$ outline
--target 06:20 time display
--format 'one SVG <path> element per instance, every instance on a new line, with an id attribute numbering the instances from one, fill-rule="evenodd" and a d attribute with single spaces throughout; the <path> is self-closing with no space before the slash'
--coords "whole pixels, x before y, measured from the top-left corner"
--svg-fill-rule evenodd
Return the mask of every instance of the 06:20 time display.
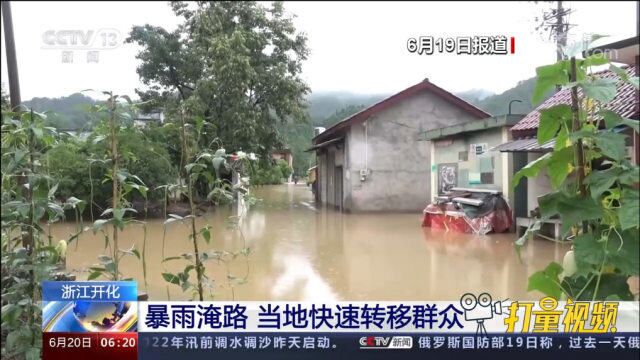
<path id="1" fill-rule="evenodd" d="M 100 339 L 100 346 L 103 347 L 124 347 L 122 348 L 135 347 L 136 345 L 136 338 L 134 337 L 118 338 L 119 339 L 113 338 L 103 337 L 101 338 Z"/>

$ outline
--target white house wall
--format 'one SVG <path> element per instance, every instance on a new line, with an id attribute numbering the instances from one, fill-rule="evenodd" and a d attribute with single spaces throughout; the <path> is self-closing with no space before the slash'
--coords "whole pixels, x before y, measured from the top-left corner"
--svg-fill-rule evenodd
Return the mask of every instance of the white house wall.
<path id="1" fill-rule="evenodd" d="M 528 178 L 527 194 L 528 210 L 528 216 L 531 211 L 538 207 L 538 197 L 549 193 L 553 191 L 549 177 L 545 169 L 542 169 L 536 177 Z M 528 153 L 528 162 L 530 163 L 545 154 L 535 153 Z"/>
<path id="2" fill-rule="evenodd" d="M 369 118 L 365 123 L 352 125 L 347 134 L 345 144 L 347 157 L 344 167 L 344 206 L 346 210 L 355 211 L 418 211 L 423 209 L 430 196 L 430 142 L 416 140 L 417 134 L 424 131 L 476 120 L 472 115 L 437 96 L 425 91 L 402 101 Z M 360 170 L 366 170 L 366 181 L 361 181 Z"/>

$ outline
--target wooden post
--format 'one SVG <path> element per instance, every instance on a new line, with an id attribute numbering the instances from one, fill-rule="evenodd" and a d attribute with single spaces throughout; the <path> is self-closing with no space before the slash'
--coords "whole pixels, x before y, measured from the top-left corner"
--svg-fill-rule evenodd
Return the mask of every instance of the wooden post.
<path id="1" fill-rule="evenodd" d="M 9 90 L 11 109 L 14 110 L 21 104 L 20 88 L 19 81 L 14 37 L 12 19 L 11 9 L 9 1 L 2 1 L 1 4 L 3 24 L 4 24 L 5 47 L 7 62 L 7 67 L 9 82 Z"/>
<path id="2" fill-rule="evenodd" d="M 578 139 L 575 148 L 575 156 L 578 188 L 582 197 L 587 196 L 587 191 L 584 183 L 585 173 L 585 164 L 583 144 L 581 139 Z M 572 132 L 576 132 L 579 131 L 581 126 L 579 116 L 579 110 L 577 86 L 573 86 L 571 89 L 571 99 L 572 121 Z M 570 78 L 570 82 L 575 83 L 577 80 L 577 66 L 575 57 L 571 57 L 570 62 L 571 67 L 569 76 Z M 586 221 L 582 221 L 582 227 L 583 233 L 588 233 L 588 225 Z"/>

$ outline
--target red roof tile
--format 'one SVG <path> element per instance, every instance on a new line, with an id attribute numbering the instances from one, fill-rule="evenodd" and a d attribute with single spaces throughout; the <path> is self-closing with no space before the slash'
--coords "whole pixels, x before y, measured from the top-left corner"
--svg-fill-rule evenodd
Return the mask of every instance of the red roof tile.
<path id="1" fill-rule="evenodd" d="M 605 70 L 594 75 L 600 78 L 616 79 L 618 80 L 616 97 L 610 102 L 605 104 L 605 108 L 613 111 L 625 117 L 633 118 L 638 116 L 638 99 L 637 90 L 630 84 L 622 81 L 616 74 L 609 70 Z M 571 96 L 570 89 L 564 89 L 555 94 L 540 105 L 510 129 L 514 132 L 531 132 L 538 128 L 540 117 L 540 110 L 561 104 L 571 104 Z M 626 70 L 629 76 L 636 76 L 636 71 L 634 67 L 627 67 Z M 579 96 L 583 93 L 578 88 Z"/>

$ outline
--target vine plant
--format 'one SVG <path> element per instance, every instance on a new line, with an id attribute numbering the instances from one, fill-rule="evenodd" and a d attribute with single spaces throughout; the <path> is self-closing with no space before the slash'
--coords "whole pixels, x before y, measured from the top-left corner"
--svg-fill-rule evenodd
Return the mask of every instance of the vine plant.
<path id="1" fill-rule="evenodd" d="M 168 224 L 177 221 L 188 221 L 191 229 L 189 238 L 193 246 L 193 252 L 165 258 L 162 263 L 175 260 L 186 260 L 187 264 L 181 272 L 176 273 L 164 272 L 162 276 L 166 282 L 180 286 L 183 291 L 191 291 L 193 298 L 198 298 L 201 302 L 205 297 L 205 288 L 208 292 L 209 296 L 213 297 L 214 282 L 206 275 L 205 262 L 213 260 L 227 264 L 227 282 L 233 290 L 232 282 L 241 283 L 246 280 L 246 275 L 241 281 L 231 275 L 228 269 L 228 262 L 241 254 L 249 257 L 250 251 L 245 245 L 238 253 L 225 251 L 209 250 L 204 250 L 199 242 L 201 236 L 208 246 L 211 240 L 211 228 L 208 224 L 198 229 L 196 224 L 197 208 L 195 200 L 196 195 L 195 184 L 199 181 L 204 182 L 208 190 L 207 200 L 217 202 L 232 201 L 234 192 L 242 194 L 247 194 L 248 178 L 242 178 L 247 183 L 240 181 L 235 185 L 224 179 L 220 174 L 234 171 L 241 176 L 243 172 L 237 172 L 247 167 L 243 165 L 252 159 L 246 155 L 241 159 L 236 155 L 227 155 L 225 148 L 218 148 L 214 153 L 209 149 L 205 149 L 193 155 L 191 149 L 192 143 L 197 146 L 199 134 L 202 130 L 204 121 L 195 117 L 192 122 L 187 122 L 187 112 L 183 109 L 179 112 L 182 154 L 182 172 L 185 184 L 170 186 L 185 191 L 184 195 L 188 198 L 190 214 L 184 217 L 171 213 L 164 223 L 165 229 Z M 195 270 L 196 282 L 190 282 L 190 273 Z M 232 159 L 232 164 L 227 160 Z M 167 186 L 165 190 L 171 187 Z"/>
<path id="2" fill-rule="evenodd" d="M 1 279 L 2 299 L 2 358 L 15 358 L 40 359 L 42 343 L 41 320 L 41 310 L 38 302 L 41 298 L 39 283 L 51 278 L 61 257 L 64 246 L 57 247 L 50 244 L 50 238 L 42 227 L 43 222 L 49 223 L 54 222 L 64 217 L 63 205 L 54 199 L 57 185 L 51 185 L 52 180 L 47 174 L 44 161 L 47 153 L 57 144 L 57 134 L 54 129 L 43 126 L 45 115 L 28 111 L 2 112 L 2 225 L 1 229 L 2 245 Z"/>
<path id="3" fill-rule="evenodd" d="M 540 144 L 555 138 L 554 150 L 528 164 L 514 175 L 514 186 L 523 177 L 536 177 L 544 168 L 551 179 L 553 191 L 539 198 L 540 220 L 534 223 L 516 244 L 521 247 L 534 231 L 539 230 L 541 221 L 560 216 L 563 235 L 572 238 L 574 249 L 565 256 L 564 267 L 552 261 L 545 269 L 533 274 L 529 279 L 528 290 L 537 290 L 557 298 L 564 296 L 575 300 L 634 299 L 628 284 L 629 277 L 639 275 L 639 192 L 637 186 L 639 179 L 639 167 L 627 158 L 624 129 L 638 134 L 638 121 L 625 118 L 607 108 L 621 86 L 632 87 L 638 92 L 638 77 L 632 76 L 629 70 L 612 65 L 602 54 L 580 59 L 572 58 L 537 68 L 537 80 L 532 101 L 538 102 L 546 92 L 559 85 L 571 93 L 571 105 L 561 104 L 541 110 L 537 139 Z M 607 66 L 619 79 L 613 79 L 591 74 L 592 66 Z"/>
<path id="4" fill-rule="evenodd" d="M 142 180 L 137 176 L 129 173 L 121 165 L 123 155 L 119 153 L 118 137 L 125 121 L 131 121 L 131 113 L 135 107 L 127 96 L 116 95 L 111 92 L 102 92 L 108 97 L 106 103 L 97 105 L 93 108 L 94 112 L 106 118 L 96 132 L 97 136 L 92 140 L 96 144 L 106 141 L 106 157 L 105 161 L 110 167 L 102 183 L 111 182 L 111 207 L 102 212 L 101 217 L 111 216 L 109 218 L 94 220 L 93 225 L 94 233 L 101 232 L 105 240 L 105 247 L 110 249 L 110 255 L 103 254 L 99 256 L 100 265 L 91 267 L 88 279 L 92 280 L 102 276 L 115 280 L 122 280 L 122 273 L 120 269 L 120 263 L 124 256 L 134 256 L 140 260 L 141 256 L 139 251 L 135 247 L 135 242 L 129 249 L 121 249 L 119 242 L 119 233 L 128 225 L 133 223 L 146 224 L 127 216 L 127 213 L 138 213 L 129 205 L 128 196 L 135 190 L 144 198 L 146 203 L 148 189 Z M 112 229 L 111 236 L 106 228 L 110 225 Z"/>

